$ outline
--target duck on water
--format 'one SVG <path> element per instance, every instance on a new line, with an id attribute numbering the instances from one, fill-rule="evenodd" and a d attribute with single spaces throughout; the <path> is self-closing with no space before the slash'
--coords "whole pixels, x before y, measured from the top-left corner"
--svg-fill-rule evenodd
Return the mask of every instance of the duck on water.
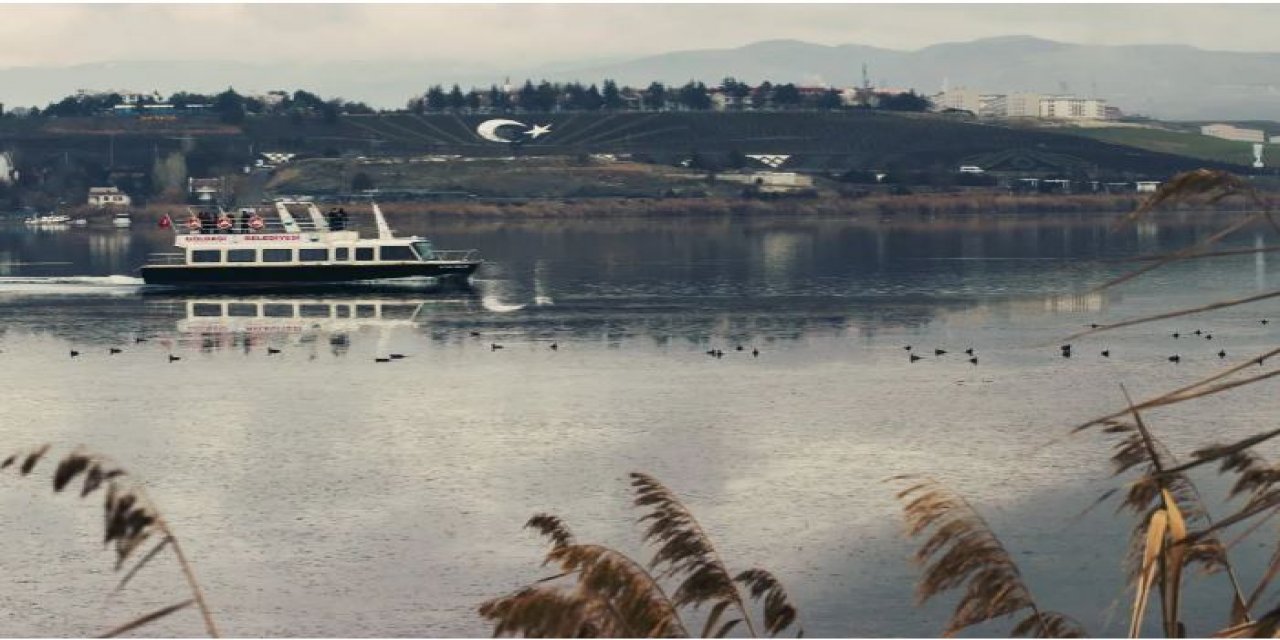
<path id="1" fill-rule="evenodd" d="M 438 250 L 425 238 L 417 236 L 395 237 L 376 202 L 371 207 L 377 230 L 376 238 L 364 238 L 350 225 L 344 208 L 324 213 L 313 203 L 279 200 L 265 214 L 258 208 L 245 208 L 235 213 L 216 208 L 192 208 L 186 220 L 175 220 L 166 215 L 160 224 L 174 229 L 176 252 L 154 254 L 140 272 L 145 284 L 190 287 L 282 287 L 425 278 L 465 282 L 482 263 L 474 250 Z M 300 207 L 305 212 L 299 216 L 294 211 Z"/>

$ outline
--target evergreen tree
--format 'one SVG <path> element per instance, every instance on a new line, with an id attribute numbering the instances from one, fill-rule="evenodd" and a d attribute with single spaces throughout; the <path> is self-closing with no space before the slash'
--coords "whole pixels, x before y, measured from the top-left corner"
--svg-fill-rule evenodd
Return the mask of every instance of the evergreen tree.
<path id="1" fill-rule="evenodd" d="M 609 110 L 617 110 L 623 108 L 624 102 L 616 82 L 610 79 L 606 79 L 603 84 L 602 96 L 604 109 Z"/>
<path id="2" fill-rule="evenodd" d="M 507 111 L 510 107 L 510 98 L 505 92 L 495 85 L 491 85 L 489 92 L 489 105 L 492 109 L 500 111 Z"/>
<path id="3" fill-rule="evenodd" d="M 894 111 L 926 111 L 931 108 L 932 104 L 930 100 L 917 94 L 913 90 L 907 93 L 897 94 L 887 94 L 883 93 L 877 94 L 879 108 Z"/>
<path id="4" fill-rule="evenodd" d="M 521 110 L 528 111 L 533 111 L 538 109 L 538 92 L 530 80 L 527 80 L 518 93 L 518 105 Z"/>
<path id="5" fill-rule="evenodd" d="M 447 96 L 447 105 L 449 109 L 455 112 L 462 110 L 466 105 L 466 99 L 458 84 L 454 84 Z"/>
<path id="6" fill-rule="evenodd" d="M 443 89 L 440 85 L 435 85 L 430 87 L 426 95 L 426 110 L 433 112 L 441 112 L 447 107 L 447 97 Z"/>
<path id="7" fill-rule="evenodd" d="M 775 106 L 783 108 L 789 108 L 801 105 L 801 96 L 796 86 L 791 83 L 775 86 L 773 93 L 772 100 Z"/>
<path id="8" fill-rule="evenodd" d="M 586 92 L 581 83 L 571 82 L 564 86 L 563 93 L 563 108 L 570 110 L 584 110 L 588 109 L 585 96 Z"/>
<path id="9" fill-rule="evenodd" d="M 654 82 L 644 91 L 643 102 L 644 107 L 653 110 L 661 110 L 665 108 L 667 96 L 667 91 L 665 86 L 659 82 Z"/>
<path id="10" fill-rule="evenodd" d="M 679 89 L 679 100 L 682 105 L 691 110 L 705 110 L 709 109 L 711 105 L 711 101 L 709 93 L 704 83 L 691 81 Z"/>
<path id="11" fill-rule="evenodd" d="M 819 96 L 816 107 L 823 110 L 837 110 L 842 108 L 843 104 L 842 98 L 840 92 L 834 89 L 829 89 Z"/>
<path id="12" fill-rule="evenodd" d="M 602 95 L 596 85 L 592 84 L 586 91 L 583 96 L 583 106 L 586 110 L 593 111 L 598 110 L 603 106 L 604 102 Z"/>
<path id="13" fill-rule="evenodd" d="M 536 91 L 535 104 L 537 111 L 550 112 L 554 110 L 558 104 L 558 98 L 563 92 L 560 88 L 544 80 L 538 86 Z"/>
<path id="14" fill-rule="evenodd" d="M 772 107 L 774 88 L 771 82 L 764 81 L 752 92 L 751 99 L 752 107 L 758 110 Z"/>
<path id="15" fill-rule="evenodd" d="M 213 111 L 218 114 L 221 121 L 228 124 L 241 124 L 245 118 L 244 98 L 229 87 L 227 90 L 215 96 L 212 107 Z"/>

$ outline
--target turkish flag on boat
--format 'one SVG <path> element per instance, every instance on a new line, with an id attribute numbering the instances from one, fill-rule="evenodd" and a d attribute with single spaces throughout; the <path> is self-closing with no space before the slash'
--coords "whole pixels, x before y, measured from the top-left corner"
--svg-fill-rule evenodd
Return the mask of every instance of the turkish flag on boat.
<path id="1" fill-rule="evenodd" d="M 165 214 L 159 222 L 159 228 L 170 228 L 172 225 L 172 221 L 169 214 Z"/>

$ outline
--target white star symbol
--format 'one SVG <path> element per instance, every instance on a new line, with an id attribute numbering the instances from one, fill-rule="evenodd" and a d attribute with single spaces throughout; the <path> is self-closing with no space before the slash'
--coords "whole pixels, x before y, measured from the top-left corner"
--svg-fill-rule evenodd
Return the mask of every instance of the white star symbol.
<path id="1" fill-rule="evenodd" d="M 525 132 L 529 137 L 530 140 L 535 139 L 542 135 L 550 133 L 551 125 L 547 124 L 548 125 L 533 125 L 529 130 Z"/>

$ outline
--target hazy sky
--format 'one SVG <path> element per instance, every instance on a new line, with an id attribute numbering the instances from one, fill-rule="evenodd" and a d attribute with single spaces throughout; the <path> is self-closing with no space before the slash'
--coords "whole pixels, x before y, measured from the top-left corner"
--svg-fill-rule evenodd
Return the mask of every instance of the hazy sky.
<path id="1" fill-rule="evenodd" d="M 1180 43 L 1211 49 L 1242 51 L 1280 51 L 1280 5 L 1053 5 L 701 4 L 506 4 L 362 4 L 46 5 L 0 4 L 0 67 L 61 65 L 120 60 L 218 59 L 222 60 L 415 58 L 420 59 L 456 59 L 465 56 L 476 62 L 529 65 L 561 60 L 639 55 L 676 50 L 731 47 L 767 39 L 798 39 L 825 44 L 863 44 L 910 50 L 938 42 L 970 40 L 989 36 L 1023 34 L 1082 44 Z"/>

